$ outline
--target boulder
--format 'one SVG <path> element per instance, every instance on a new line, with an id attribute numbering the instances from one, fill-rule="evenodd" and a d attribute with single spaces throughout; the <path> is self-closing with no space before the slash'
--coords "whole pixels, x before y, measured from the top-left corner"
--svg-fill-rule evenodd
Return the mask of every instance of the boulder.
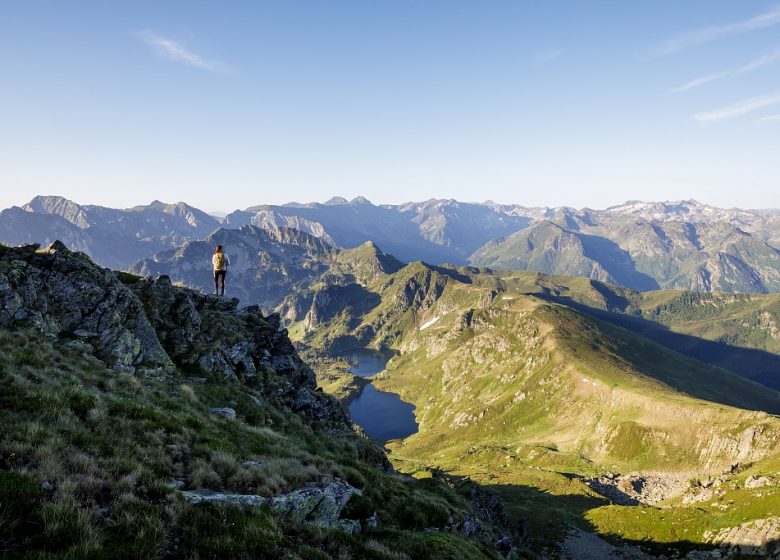
<path id="1" fill-rule="evenodd" d="M 340 518 L 341 513 L 352 495 L 361 493 L 359 489 L 353 487 L 341 479 L 335 479 L 324 487 L 312 485 L 284 494 L 268 498 L 256 495 L 215 492 L 203 489 L 182 492 L 185 499 L 194 504 L 205 502 L 230 504 L 250 507 L 268 505 L 293 521 L 321 527 L 335 528 L 351 533 L 361 532 L 361 525 L 359 521 Z"/>

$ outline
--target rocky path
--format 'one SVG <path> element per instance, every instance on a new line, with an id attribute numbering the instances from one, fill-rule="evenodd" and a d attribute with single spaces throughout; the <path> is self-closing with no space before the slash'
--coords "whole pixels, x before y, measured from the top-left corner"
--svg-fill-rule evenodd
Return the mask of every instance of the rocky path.
<path id="1" fill-rule="evenodd" d="M 647 554 L 635 547 L 628 545 L 617 547 L 594 534 L 577 528 L 572 528 L 560 546 L 560 552 L 559 559 L 564 560 L 655 560 L 656 557 Z"/>

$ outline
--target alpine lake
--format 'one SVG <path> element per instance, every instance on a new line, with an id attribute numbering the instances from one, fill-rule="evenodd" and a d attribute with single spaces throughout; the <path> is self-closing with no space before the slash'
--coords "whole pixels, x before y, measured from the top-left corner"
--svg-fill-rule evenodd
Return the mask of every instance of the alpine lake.
<path id="1" fill-rule="evenodd" d="M 418 432 L 418 426 L 414 413 L 415 406 L 402 400 L 397 394 L 378 390 L 370 382 L 363 389 L 359 395 L 349 404 L 348 409 L 353 421 L 362 427 L 368 436 L 382 443 L 395 439 L 402 439 Z M 391 357 L 391 353 L 361 349 L 346 352 L 341 355 L 351 363 L 350 370 L 354 375 L 369 378 L 383 371 Z"/>

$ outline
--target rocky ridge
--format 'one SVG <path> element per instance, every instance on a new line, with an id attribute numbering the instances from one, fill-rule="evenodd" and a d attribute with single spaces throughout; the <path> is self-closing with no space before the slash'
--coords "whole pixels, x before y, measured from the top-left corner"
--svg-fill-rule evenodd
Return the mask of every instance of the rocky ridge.
<path id="1" fill-rule="evenodd" d="M 189 289 L 173 286 L 168 277 L 141 278 L 98 267 L 83 253 L 71 252 L 59 241 L 44 249 L 31 245 L 0 250 L 0 327 L 30 327 L 54 338 L 77 341 L 92 346 L 96 357 L 111 367 L 131 372 L 171 374 L 177 368 L 188 373 L 247 382 L 260 377 L 265 392 L 290 407 L 292 411 L 331 423 L 336 429 L 350 429 L 349 419 L 337 402 L 317 391 L 314 373 L 298 356 L 277 315 L 264 315 L 257 305 L 238 309 L 238 300 L 207 296 Z"/>

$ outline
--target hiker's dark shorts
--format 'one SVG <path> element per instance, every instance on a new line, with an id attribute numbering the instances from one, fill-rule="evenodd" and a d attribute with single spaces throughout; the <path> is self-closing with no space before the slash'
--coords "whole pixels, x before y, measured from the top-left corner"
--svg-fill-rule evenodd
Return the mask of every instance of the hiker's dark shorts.
<path id="1" fill-rule="evenodd" d="M 222 286 L 224 286 L 226 274 L 227 270 L 215 270 L 214 273 L 214 283 L 216 288 L 219 285 L 220 277 L 221 279 Z"/>

